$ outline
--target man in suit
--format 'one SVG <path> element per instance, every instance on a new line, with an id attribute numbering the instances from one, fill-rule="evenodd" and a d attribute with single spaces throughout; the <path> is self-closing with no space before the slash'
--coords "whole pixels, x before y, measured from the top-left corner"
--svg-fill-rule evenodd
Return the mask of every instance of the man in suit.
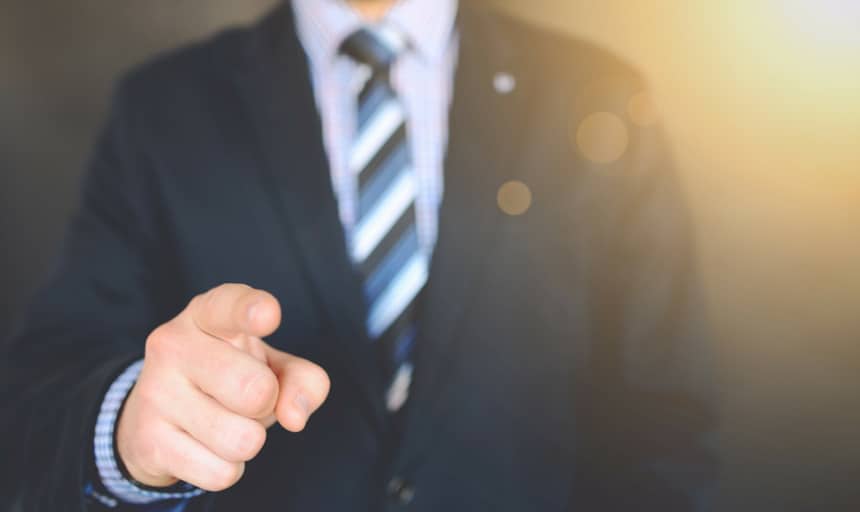
<path id="1" fill-rule="evenodd" d="M 99 142 L 59 265 L 2 358 L 3 453 L 18 465 L 12 500 L 24 510 L 589 510 L 690 510 L 703 503 L 714 475 L 704 435 L 713 428 L 687 211 L 658 128 L 631 123 L 627 106 L 645 88 L 633 69 L 602 49 L 450 0 L 365 1 L 295 0 L 283 4 L 256 26 L 226 32 L 209 41 L 165 56 L 128 75 L 118 87 L 109 122 Z"/>

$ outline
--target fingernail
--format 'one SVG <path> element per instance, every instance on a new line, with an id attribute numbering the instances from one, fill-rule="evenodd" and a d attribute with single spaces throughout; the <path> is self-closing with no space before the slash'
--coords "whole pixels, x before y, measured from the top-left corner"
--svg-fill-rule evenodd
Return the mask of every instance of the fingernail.
<path id="1" fill-rule="evenodd" d="M 294 403 L 298 408 L 307 418 L 312 413 L 310 404 L 308 400 L 304 395 L 299 393 L 294 400 Z"/>

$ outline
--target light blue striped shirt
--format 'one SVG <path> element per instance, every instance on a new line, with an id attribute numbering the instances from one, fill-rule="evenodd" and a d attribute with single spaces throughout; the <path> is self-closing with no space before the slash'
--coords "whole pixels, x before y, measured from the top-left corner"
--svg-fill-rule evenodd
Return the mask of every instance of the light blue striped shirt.
<path id="1" fill-rule="evenodd" d="M 457 37 L 454 29 L 458 0 L 399 0 L 374 28 L 398 31 L 410 44 L 393 65 L 391 72 L 392 86 L 400 97 L 406 112 L 412 160 L 419 184 L 416 206 L 419 239 L 423 249 L 429 254 L 435 244 L 438 224 L 438 212 L 443 192 L 443 168 L 448 136 L 448 121 L 458 49 Z M 299 38 L 307 54 L 316 103 L 322 122 L 322 135 L 330 166 L 332 184 L 338 201 L 339 215 L 348 236 L 355 224 L 357 215 L 357 176 L 349 171 L 348 156 L 357 126 L 357 96 L 370 71 L 339 53 L 341 42 L 359 28 L 369 25 L 342 0 L 292 0 Z M 119 470 L 113 446 L 114 429 L 120 407 L 138 375 L 142 365 L 140 361 L 127 369 L 112 385 L 103 401 L 97 421 L 94 444 L 95 460 L 101 482 L 110 495 L 101 494 L 89 486 L 84 492 L 111 509 L 122 503 L 139 505 L 139 510 L 181 512 L 188 500 L 203 493 L 191 487 L 170 494 L 145 490 L 124 478 Z"/>

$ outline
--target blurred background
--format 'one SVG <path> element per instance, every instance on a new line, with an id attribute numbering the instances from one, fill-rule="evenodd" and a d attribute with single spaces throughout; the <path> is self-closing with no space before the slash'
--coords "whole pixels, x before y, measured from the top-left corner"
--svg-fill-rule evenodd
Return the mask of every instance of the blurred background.
<path id="1" fill-rule="evenodd" d="M 727 466 L 719 511 L 860 511 L 860 136 L 860 0 L 532 0 L 491 2 L 540 23 L 588 38 L 616 50 L 644 70 L 655 89 L 651 101 L 670 130 L 695 211 L 701 255 L 718 342 L 725 418 L 721 438 Z M 68 216 L 75 206 L 78 182 L 116 75 L 160 51 L 203 36 L 225 25 L 251 21 L 273 4 L 273 0 L 150 0 L 143 2 L 88 0 L 49 3 L 36 0 L 0 0 L 0 337 L 8 334 L 55 255 Z"/>

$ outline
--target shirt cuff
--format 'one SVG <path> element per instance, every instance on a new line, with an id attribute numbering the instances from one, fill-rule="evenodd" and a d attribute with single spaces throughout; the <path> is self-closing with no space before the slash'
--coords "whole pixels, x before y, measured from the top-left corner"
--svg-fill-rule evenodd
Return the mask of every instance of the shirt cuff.
<path id="1" fill-rule="evenodd" d="M 143 365 L 143 360 L 139 360 L 127 368 L 113 383 L 108 390 L 102 403 L 96 422 L 94 444 L 95 463 L 103 488 L 121 503 L 144 505 L 169 500 L 185 500 L 202 495 L 205 491 L 185 483 L 163 490 L 143 488 L 124 474 L 115 455 L 114 437 L 115 427 L 119 413 L 129 392 L 136 381 Z M 102 496 L 99 501 L 114 508 L 119 503 L 111 503 L 111 497 Z"/>

